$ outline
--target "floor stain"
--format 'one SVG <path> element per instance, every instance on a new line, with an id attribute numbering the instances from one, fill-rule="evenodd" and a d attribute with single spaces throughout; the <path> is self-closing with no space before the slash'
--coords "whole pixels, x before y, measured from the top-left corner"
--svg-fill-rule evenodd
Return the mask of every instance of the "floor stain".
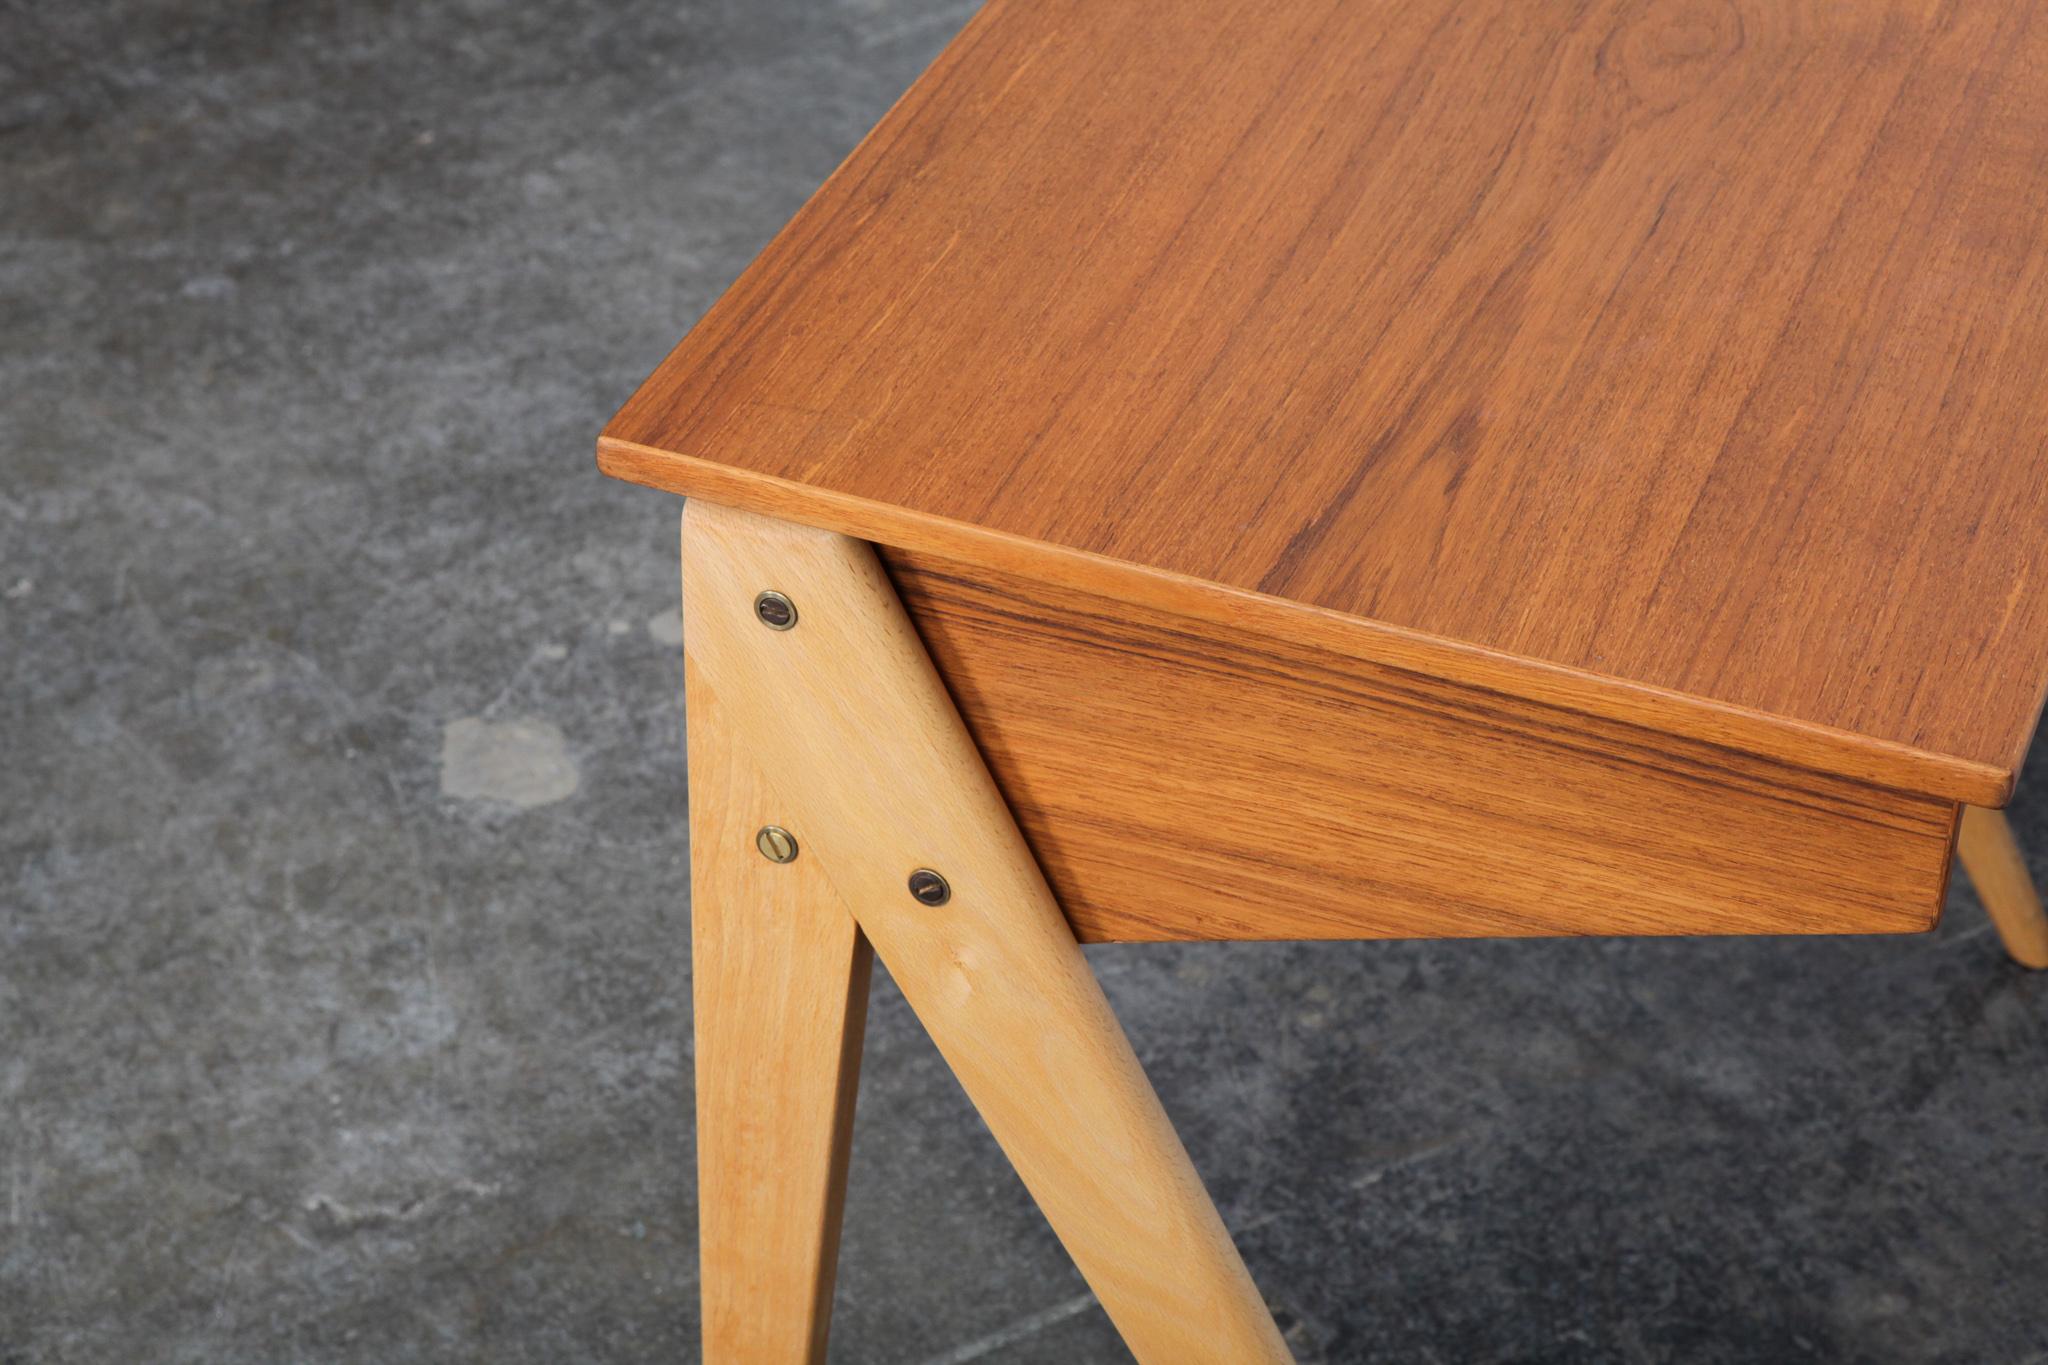
<path id="1" fill-rule="evenodd" d="M 555 724 L 536 718 L 519 718 L 498 722 L 467 716 L 450 723 L 444 731 L 441 755 L 441 789 L 444 795 L 459 799 L 500 801 L 526 809 L 561 801 L 577 791 L 581 775 L 568 753 L 564 734 Z"/>

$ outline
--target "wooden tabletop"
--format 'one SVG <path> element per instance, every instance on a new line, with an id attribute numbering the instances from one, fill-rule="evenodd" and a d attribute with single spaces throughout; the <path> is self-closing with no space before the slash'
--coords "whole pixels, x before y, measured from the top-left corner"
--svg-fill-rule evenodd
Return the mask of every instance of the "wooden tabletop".
<path id="1" fill-rule="evenodd" d="M 982 12 L 618 414 L 600 441 L 600 465 L 620 477 L 1190 616 L 1948 799 L 2002 805 L 2034 729 L 2048 677 L 2048 8 L 2021 0 L 1552 3 L 1548 0 L 1201 0 L 1169 7 L 1082 0 L 996 0 Z"/>

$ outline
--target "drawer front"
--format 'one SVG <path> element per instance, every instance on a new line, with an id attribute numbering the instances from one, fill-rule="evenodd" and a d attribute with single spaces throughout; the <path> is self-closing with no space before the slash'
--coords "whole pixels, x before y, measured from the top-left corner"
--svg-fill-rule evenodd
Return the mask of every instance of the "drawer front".
<path id="1" fill-rule="evenodd" d="M 1951 802 L 1882 788 L 1420 674 L 911 553 L 883 549 L 899 591 L 1075 928 L 1084 941 L 1507 936 L 1910 932 L 1932 927 L 1942 903 L 1957 811 Z"/>

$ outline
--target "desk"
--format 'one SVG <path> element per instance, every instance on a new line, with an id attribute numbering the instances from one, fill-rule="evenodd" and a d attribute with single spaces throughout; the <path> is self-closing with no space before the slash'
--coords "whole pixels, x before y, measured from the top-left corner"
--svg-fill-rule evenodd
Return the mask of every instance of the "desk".
<path id="1" fill-rule="evenodd" d="M 598 442 L 606 473 L 687 496 L 684 559 L 707 1356 L 799 1360 L 822 1352 L 869 951 L 879 952 L 1141 1360 L 1285 1358 L 1270 1321 L 1074 945 L 1112 940 L 1914 932 L 1934 924 L 1957 843 L 2016 959 L 2048 966 L 2048 926 L 2002 817 L 2048 682 L 2048 12 L 2018 0 L 1925 4 L 1206 1 L 1179 6 L 997 0 L 985 8 L 622 409 Z"/>

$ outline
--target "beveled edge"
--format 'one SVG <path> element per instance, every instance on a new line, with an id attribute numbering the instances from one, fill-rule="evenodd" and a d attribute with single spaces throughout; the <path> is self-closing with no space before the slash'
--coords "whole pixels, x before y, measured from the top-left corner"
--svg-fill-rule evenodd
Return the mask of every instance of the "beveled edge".
<path id="1" fill-rule="evenodd" d="M 597 443 L 597 468 L 610 477 L 905 549 L 929 552 L 1465 685 L 1661 731 L 1723 748 L 1914 793 L 1996 809 L 2010 802 L 2020 758 L 2001 766 L 1924 750 L 1894 741 L 1519 655 L 844 494 L 613 437 L 609 426 Z"/>

